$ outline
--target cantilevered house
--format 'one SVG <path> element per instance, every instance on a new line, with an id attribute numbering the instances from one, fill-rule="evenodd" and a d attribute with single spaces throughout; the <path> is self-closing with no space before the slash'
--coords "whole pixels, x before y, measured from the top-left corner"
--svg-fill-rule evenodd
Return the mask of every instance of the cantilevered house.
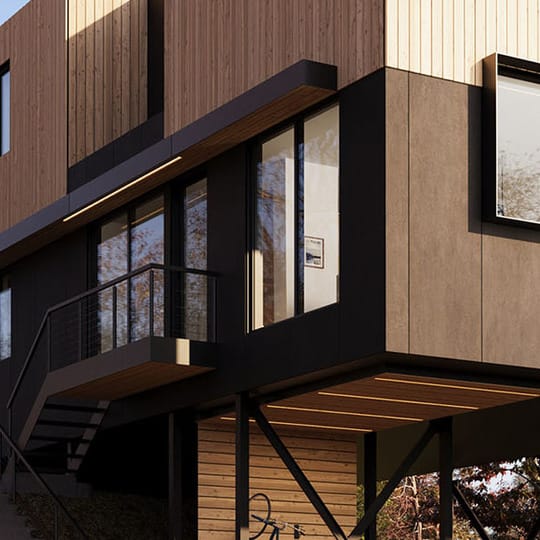
<path id="1" fill-rule="evenodd" d="M 272 500 L 273 517 L 303 526 L 308 538 L 375 538 L 374 518 L 382 500 L 373 492 L 376 478 L 398 480 L 408 471 L 441 471 L 441 538 L 452 538 L 452 467 L 540 454 L 540 25 L 538 0 L 67 0 L 33 0 L 0 28 L 0 288 L 0 421 L 18 448 L 13 454 L 3 441 L 3 481 L 13 489 L 14 454 L 29 460 L 37 474 L 53 474 L 102 487 L 169 492 L 171 539 L 249 539 L 249 497 L 262 491 Z M 356 524 L 356 485 L 365 483 L 367 514 Z"/>

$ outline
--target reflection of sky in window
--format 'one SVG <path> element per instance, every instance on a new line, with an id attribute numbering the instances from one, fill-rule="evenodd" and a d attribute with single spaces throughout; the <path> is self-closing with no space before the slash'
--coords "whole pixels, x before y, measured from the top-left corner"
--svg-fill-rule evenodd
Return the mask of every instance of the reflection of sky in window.
<path id="1" fill-rule="evenodd" d="M 499 103 L 499 113 L 498 117 L 499 129 L 499 150 L 508 152 L 510 159 L 515 160 L 518 165 L 530 164 L 533 159 L 537 165 L 540 157 L 540 85 L 526 81 L 500 76 L 499 81 L 498 97 Z"/>

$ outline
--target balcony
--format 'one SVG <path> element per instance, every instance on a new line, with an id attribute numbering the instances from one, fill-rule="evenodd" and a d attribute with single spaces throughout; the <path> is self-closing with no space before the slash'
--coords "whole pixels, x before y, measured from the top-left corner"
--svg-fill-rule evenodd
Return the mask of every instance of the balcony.
<path id="1" fill-rule="evenodd" d="M 211 272 L 154 264 L 150 264 L 53 307 L 47 311 L 32 345 L 8 403 L 12 416 L 14 432 L 21 433 L 23 444 L 32 431 L 41 412 L 54 401 L 89 402 L 115 400 L 209 371 L 214 367 L 214 344 L 216 340 L 216 328 L 217 276 Z"/>

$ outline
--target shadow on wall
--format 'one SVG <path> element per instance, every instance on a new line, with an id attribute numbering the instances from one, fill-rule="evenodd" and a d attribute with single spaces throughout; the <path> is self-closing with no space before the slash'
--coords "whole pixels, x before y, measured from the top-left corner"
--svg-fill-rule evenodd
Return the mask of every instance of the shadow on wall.
<path id="1" fill-rule="evenodd" d="M 68 40 L 68 165 L 73 165 L 146 121 L 149 117 L 163 109 L 163 0 L 120 0 L 120 6 L 113 9 L 112 2 L 89 0 L 81 4 L 75 0 L 67 2 Z"/>

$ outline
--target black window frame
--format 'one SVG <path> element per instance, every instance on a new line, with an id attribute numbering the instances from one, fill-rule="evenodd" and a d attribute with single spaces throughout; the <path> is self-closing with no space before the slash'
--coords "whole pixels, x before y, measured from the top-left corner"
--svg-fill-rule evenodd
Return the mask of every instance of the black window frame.
<path id="1" fill-rule="evenodd" d="M 0 66 L 0 157 L 6 155 L 10 152 L 11 148 L 11 103 L 9 103 L 9 117 L 10 123 L 8 127 L 9 133 L 9 138 L 10 144 L 8 149 L 6 152 L 2 152 L 3 141 L 2 140 L 3 136 L 3 132 L 2 128 L 3 122 L 2 113 L 4 97 L 2 91 L 2 86 L 1 82 L 3 77 L 8 73 L 10 74 L 10 97 L 11 95 L 11 75 L 10 64 L 9 60 Z"/>
<path id="2" fill-rule="evenodd" d="M 498 84 L 499 76 L 503 76 L 536 83 L 540 85 L 540 63 L 506 55 L 495 53 L 483 60 L 483 86 L 482 113 L 483 117 L 482 128 L 482 167 L 483 171 L 482 186 L 482 219 L 488 222 L 515 227 L 540 230 L 540 222 L 523 220 L 516 217 L 502 216 L 497 210 L 498 162 L 498 124 L 497 119 L 498 113 L 497 104 Z"/>
<path id="3" fill-rule="evenodd" d="M 292 320 L 335 304 L 340 302 L 339 294 L 341 274 L 339 274 L 337 286 L 338 293 L 336 302 L 318 308 L 314 310 L 304 311 L 304 304 L 304 218 L 300 224 L 299 215 L 303 208 L 301 208 L 300 193 L 303 203 L 304 173 L 304 125 L 305 121 L 341 103 L 336 96 L 332 96 L 264 131 L 249 141 L 248 148 L 249 173 L 248 178 L 248 223 L 247 242 L 248 248 L 247 297 L 247 329 L 249 333 Z M 267 326 L 255 327 L 253 310 L 254 264 L 252 255 L 256 245 L 257 209 L 257 191 L 258 165 L 261 160 L 262 145 L 266 142 L 291 128 L 294 130 L 294 155 L 295 163 L 294 167 L 295 219 L 295 241 L 294 316 L 273 322 Z M 339 223 L 338 230 L 341 238 L 341 213 L 339 213 Z M 340 166 L 338 187 L 341 191 L 341 168 Z M 339 139 L 341 146 L 341 128 L 340 126 Z"/>

